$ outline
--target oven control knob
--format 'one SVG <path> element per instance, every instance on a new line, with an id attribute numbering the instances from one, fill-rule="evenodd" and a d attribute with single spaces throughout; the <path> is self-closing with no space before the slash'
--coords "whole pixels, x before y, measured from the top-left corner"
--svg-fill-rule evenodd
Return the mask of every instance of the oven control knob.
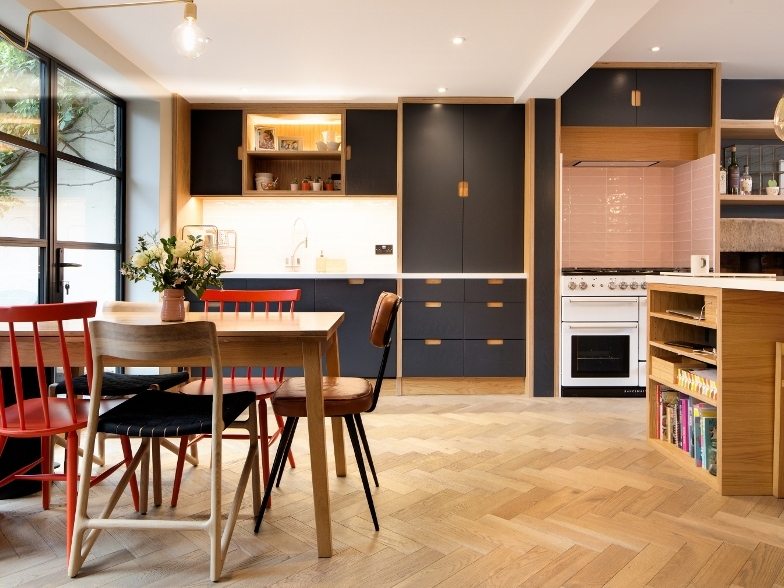
<path id="1" fill-rule="evenodd" d="M 645 282 L 641 282 L 640 287 L 642 290 L 646 290 L 647 288 L 647 283 Z"/>
<path id="2" fill-rule="evenodd" d="M 588 285 L 585 281 L 581 281 L 579 284 L 579 289 L 582 290 L 586 290 L 588 286 Z"/>
<path id="3" fill-rule="evenodd" d="M 619 288 L 622 290 L 626 290 L 628 288 L 628 284 L 626 282 L 622 282 L 619 284 Z"/>
<path id="4" fill-rule="evenodd" d="M 635 281 L 632 281 L 629 286 L 630 289 L 632 290 L 636 290 L 639 288 L 639 284 Z"/>
<path id="5" fill-rule="evenodd" d="M 617 286 L 615 282 L 614 281 L 610 281 L 608 284 L 608 288 L 611 290 L 615 290 Z"/>
<path id="6" fill-rule="evenodd" d="M 569 282 L 568 283 L 568 289 L 570 290 L 574 290 L 578 287 L 577 286 L 576 282 L 572 281 L 571 281 Z"/>

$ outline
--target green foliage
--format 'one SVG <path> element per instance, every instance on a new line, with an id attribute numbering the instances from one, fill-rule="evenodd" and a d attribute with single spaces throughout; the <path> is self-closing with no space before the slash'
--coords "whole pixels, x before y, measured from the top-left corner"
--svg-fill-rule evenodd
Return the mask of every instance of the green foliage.
<path id="1" fill-rule="evenodd" d="M 777 187 L 778 185 L 776 180 L 775 179 L 772 179 L 768 180 L 768 186 L 771 187 Z"/>

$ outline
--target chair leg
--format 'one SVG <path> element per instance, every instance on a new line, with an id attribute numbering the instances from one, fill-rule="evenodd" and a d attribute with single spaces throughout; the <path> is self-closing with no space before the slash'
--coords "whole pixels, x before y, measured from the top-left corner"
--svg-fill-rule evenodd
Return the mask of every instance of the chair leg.
<path id="1" fill-rule="evenodd" d="M 294 420 L 293 429 L 291 433 L 285 441 L 285 454 L 291 455 L 291 448 L 294 436 L 295 431 L 297 426 L 299 417 L 288 417 L 287 422 L 289 418 Z M 279 487 L 286 464 L 284 459 L 281 465 L 277 474 L 275 486 Z M 284 443 L 284 439 L 282 437 L 279 443 Z"/>
<path id="2" fill-rule="evenodd" d="M 47 474 L 52 472 L 52 452 L 51 448 L 53 444 L 51 438 L 47 437 L 40 437 L 41 449 L 41 454 L 43 461 L 40 466 L 42 474 Z M 50 506 L 50 500 L 51 482 L 49 481 L 41 480 L 42 500 L 42 506 L 43 510 L 48 510 Z"/>
<path id="3" fill-rule="evenodd" d="M 123 451 L 126 468 L 128 468 L 133 458 L 133 454 L 129 437 L 124 436 L 120 437 L 121 446 Z M 139 490 L 135 472 L 130 479 L 129 485 L 135 510 L 139 513 Z"/>
<path id="4" fill-rule="evenodd" d="M 98 433 L 96 437 L 96 443 L 97 447 L 96 456 L 98 458 L 93 460 L 100 465 L 104 465 L 105 461 L 105 445 L 106 435 L 103 433 Z"/>
<path id="5" fill-rule="evenodd" d="M 258 429 L 261 448 L 262 476 L 263 484 L 266 486 L 270 473 L 268 433 L 267 412 L 267 400 L 263 398 L 258 401 Z"/>
<path id="6" fill-rule="evenodd" d="M 160 450 L 160 438 L 153 438 L 151 443 L 152 449 L 153 486 L 154 504 L 157 507 L 161 506 L 162 502 L 161 473 Z"/>
<path id="7" fill-rule="evenodd" d="M 361 450 L 357 433 L 352 415 L 346 415 L 344 418 L 354 451 L 357 464 L 359 470 L 367 500 L 375 530 L 379 531 L 378 519 L 376 514 L 372 497 L 370 490 Z"/>
<path id="8" fill-rule="evenodd" d="M 284 423 L 283 418 L 279 415 L 275 414 L 276 421 L 279 429 L 281 429 L 284 427 Z M 288 456 L 288 460 L 291 468 L 295 468 L 296 467 L 293 455 L 293 453 L 289 450 Z"/>
<path id="9" fill-rule="evenodd" d="M 140 514 L 146 514 L 148 509 L 149 472 L 149 456 L 150 452 L 148 443 L 142 455 L 140 478 Z"/>
<path id="10" fill-rule="evenodd" d="M 283 432 L 281 436 L 276 454 L 274 459 L 271 473 L 265 487 L 265 492 L 261 502 L 261 505 L 256 517 L 254 533 L 258 533 L 266 510 L 271 493 L 273 483 L 280 468 L 285 460 L 287 440 L 289 436 L 293 436 L 298 419 L 289 416 L 285 423 Z"/>
<path id="11" fill-rule="evenodd" d="M 177 505 L 185 458 L 188 447 L 189 436 L 184 436 L 180 438 L 180 444 L 177 461 L 175 472 L 171 500 L 170 505 L 175 508 Z"/>
<path id="12" fill-rule="evenodd" d="M 66 502 L 66 560 L 69 561 L 72 541 L 74 523 L 76 511 L 77 491 L 77 485 L 78 477 L 77 473 L 78 453 L 78 431 L 69 431 L 66 435 Z"/>
<path id="13" fill-rule="evenodd" d="M 360 414 L 355 414 L 354 418 L 356 425 L 364 450 L 374 481 L 376 487 L 379 487 L 379 483 L 373 461 L 362 420 Z"/>

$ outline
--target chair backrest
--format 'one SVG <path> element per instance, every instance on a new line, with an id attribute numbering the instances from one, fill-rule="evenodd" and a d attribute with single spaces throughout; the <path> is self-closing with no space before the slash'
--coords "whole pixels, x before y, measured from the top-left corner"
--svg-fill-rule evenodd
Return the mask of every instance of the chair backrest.
<path id="1" fill-rule="evenodd" d="M 88 325 L 92 341 L 92 353 L 94 368 L 91 391 L 91 402 L 97 404 L 103 381 L 103 373 L 106 366 L 139 367 L 174 367 L 184 365 L 210 365 L 214 373 L 221 373 L 222 369 L 215 324 L 207 321 L 147 325 L 123 324 L 100 320 L 95 320 Z M 216 378 L 213 390 L 213 428 L 222 421 L 222 383 L 220 378 Z"/>
<path id="2" fill-rule="evenodd" d="M 373 402 L 367 412 L 372 412 L 376 407 L 380 393 L 391 345 L 392 334 L 399 307 L 402 301 L 401 297 L 396 294 L 388 292 L 382 292 L 379 296 L 373 315 L 370 330 L 370 343 L 377 347 L 383 347 L 382 359 L 373 393 Z"/>
<path id="3" fill-rule="evenodd" d="M 48 391 L 49 383 L 46 373 L 48 367 L 62 368 L 65 374 L 70 374 L 72 368 L 85 367 L 90 378 L 93 372 L 93 365 L 87 319 L 95 316 L 97 302 L 80 302 L 0 307 L 0 324 L 7 323 L 8 331 L 2 338 L 7 339 L 9 357 L 0 357 L 0 365 L 11 365 L 16 404 L 24 409 L 19 411 L 19 430 L 30 431 L 51 427 L 49 407 L 50 399 Z M 35 366 L 38 385 L 38 402 L 23 403 L 24 393 L 21 368 Z M 66 378 L 66 396 L 72 422 L 76 423 L 76 396 L 70 376 Z M 7 413 L 2 380 L 0 377 L 0 425 L 8 427 Z M 83 347 L 83 357 L 72 356 L 72 349 Z M 64 321 L 74 321 L 75 324 L 64 325 Z"/>
<path id="4" fill-rule="evenodd" d="M 102 312 L 160 312 L 161 308 L 161 302 L 146 302 L 124 301 L 105 301 L 102 306 Z M 185 312 L 189 312 L 189 306 L 190 302 L 186 300 L 184 303 L 185 307 Z"/>
<path id="5" fill-rule="evenodd" d="M 270 306 L 277 304 L 277 313 L 281 317 L 288 302 L 288 313 L 293 316 L 296 302 L 301 299 L 301 289 L 273 290 L 222 290 L 212 289 L 204 292 L 200 299 L 204 302 L 205 319 L 209 319 L 210 303 L 218 303 L 217 312 L 223 313 L 226 304 L 232 305 L 235 316 L 239 314 L 242 308 L 250 311 L 253 318 L 258 305 L 263 305 L 265 318 L 269 316 Z M 273 370 L 273 380 L 283 381 L 284 367 L 272 366 Z M 267 378 L 267 366 L 260 366 L 262 377 Z M 233 379 L 236 375 L 236 368 L 232 366 L 230 374 Z M 250 378 L 252 374 L 252 369 L 249 365 L 247 369 L 247 377 Z M 206 370 L 202 370 L 201 375 L 202 381 L 207 378 Z"/>
<path id="6" fill-rule="evenodd" d="M 264 305 L 265 315 L 269 315 L 270 305 L 277 304 L 278 315 L 283 313 L 285 303 L 289 304 L 288 312 L 293 315 L 295 304 L 301 297 L 301 289 L 290 289 L 286 290 L 206 290 L 200 298 L 204 303 L 205 317 L 209 312 L 211 302 L 217 302 L 219 311 L 223 314 L 226 303 L 233 305 L 235 314 L 239 313 L 244 304 L 253 316 L 258 305 Z"/>

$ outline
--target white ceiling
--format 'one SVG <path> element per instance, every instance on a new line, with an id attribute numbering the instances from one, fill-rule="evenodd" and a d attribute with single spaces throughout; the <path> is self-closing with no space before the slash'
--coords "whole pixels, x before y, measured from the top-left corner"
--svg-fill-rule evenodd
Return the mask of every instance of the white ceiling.
<path id="1" fill-rule="evenodd" d="M 724 78 L 784 78 L 784 65 L 779 48 L 781 0 L 489 0 L 471 0 L 339 0 L 329 3 L 319 0 L 197 0 L 199 23 L 211 39 L 208 52 L 196 61 L 177 56 L 170 43 L 171 29 L 182 20 L 182 4 L 71 13 L 166 89 L 193 102 L 228 101 L 326 101 L 357 102 L 394 101 L 401 96 L 433 96 L 440 85 L 448 88 L 447 96 L 512 96 L 519 101 L 532 97 L 558 97 L 595 61 L 722 61 Z M 36 43 L 36 23 L 39 18 L 56 27 L 63 14 L 34 17 L 32 40 Z M 97 0 L 60 0 L 62 6 L 93 5 Z M 462 46 L 454 46 L 450 40 L 458 34 L 468 39 Z M 20 33 L 24 24 L 5 23 Z M 662 46 L 660 53 L 649 52 L 652 45 Z"/>

